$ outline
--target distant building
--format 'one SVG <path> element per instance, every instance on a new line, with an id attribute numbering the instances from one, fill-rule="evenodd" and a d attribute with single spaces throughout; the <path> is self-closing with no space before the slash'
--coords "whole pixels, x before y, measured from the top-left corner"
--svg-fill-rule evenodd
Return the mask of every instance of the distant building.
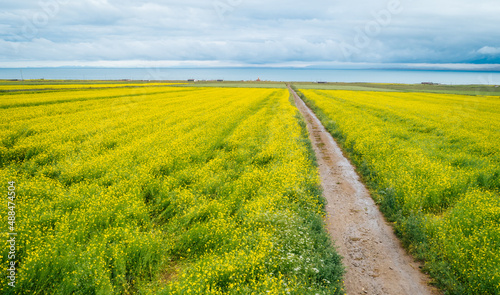
<path id="1" fill-rule="evenodd" d="M 189 79 L 186 81 L 191 82 L 195 82 L 195 79 Z"/>
<path id="2" fill-rule="evenodd" d="M 316 83 L 321 84 L 325 84 L 328 82 L 323 81 L 319 81 Z"/>
<path id="3" fill-rule="evenodd" d="M 223 82 L 225 80 L 221 79 L 218 79 L 217 82 Z"/>
<path id="4" fill-rule="evenodd" d="M 439 85 L 439 83 L 427 82 L 423 82 L 420 84 L 427 85 Z"/>
<path id="5" fill-rule="evenodd" d="M 256 81 L 259 82 L 261 81 L 260 77 L 258 77 Z"/>

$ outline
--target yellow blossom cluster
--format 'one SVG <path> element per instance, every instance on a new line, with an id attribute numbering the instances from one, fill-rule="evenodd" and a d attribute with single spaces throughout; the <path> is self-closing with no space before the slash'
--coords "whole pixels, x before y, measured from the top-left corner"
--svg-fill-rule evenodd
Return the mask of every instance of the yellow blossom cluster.
<path id="1" fill-rule="evenodd" d="M 323 202 L 319 188 L 319 178 L 307 144 L 307 134 L 285 89 L 169 87 L 149 86 L 116 88 L 1 93 L 0 106 L 0 181 L 6 185 L 9 180 L 17 184 L 16 227 L 19 239 L 16 261 L 18 268 L 15 294 L 251 294 L 337 294 L 342 292 L 342 265 L 323 227 Z M 6 276 L 0 276 L 0 293 L 9 292 Z M 2 270 L 7 266 L 7 248 L 2 248 Z M 0 208 L 0 216 L 7 216 L 7 206 Z"/>
<path id="2" fill-rule="evenodd" d="M 139 82 L 127 82 L 115 83 L 111 82 L 99 83 L 81 83 L 77 84 L 69 82 L 62 82 L 64 81 L 56 82 L 29 82 L 29 79 L 28 82 L 20 81 L 8 83 L 4 83 L 0 84 L 0 91 L 20 91 L 53 90 L 76 89 L 80 90 L 85 89 L 111 88 L 134 87 L 143 87 L 162 86 L 183 85 L 186 83 L 171 83 L 149 82 L 137 83 Z"/>
<path id="3" fill-rule="evenodd" d="M 427 268 L 442 287 L 452 294 L 500 294 L 500 179 L 500 99 L 496 96 L 473 96 L 444 94 L 329 90 L 301 90 L 301 94 L 315 111 L 329 131 L 336 137 L 366 180 L 381 208 L 394 223 L 396 231 L 410 250 L 421 258 L 427 260 Z"/>

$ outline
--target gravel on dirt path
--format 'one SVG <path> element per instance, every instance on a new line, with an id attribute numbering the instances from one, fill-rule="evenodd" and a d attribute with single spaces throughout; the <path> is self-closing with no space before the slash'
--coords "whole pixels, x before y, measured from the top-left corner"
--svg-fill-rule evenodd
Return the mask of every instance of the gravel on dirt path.
<path id="1" fill-rule="evenodd" d="M 313 147 L 316 154 L 322 181 L 323 195 L 327 201 L 327 227 L 346 268 L 345 281 L 345 290 L 348 295 L 355 294 L 392 294 L 396 295 L 441 294 L 436 289 L 428 285 L 430 279 L 420 271 L 421 265 L 413 260 L 402 247 L 391 226 L 385 220 L 350 162 L 346 158 L 337 144 L 315 115 L 305 104 L 293 90 L 289 87 L 298 108 L 305 119 Z"/>

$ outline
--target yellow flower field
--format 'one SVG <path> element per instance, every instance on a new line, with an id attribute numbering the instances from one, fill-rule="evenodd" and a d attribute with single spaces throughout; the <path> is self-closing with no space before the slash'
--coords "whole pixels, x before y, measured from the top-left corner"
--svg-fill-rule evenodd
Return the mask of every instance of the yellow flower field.
<path id="1" fill-rule="evenodd" d="M 117 83 L 111 83 L 113 82 L 105 83 L 86 84 L 58 83 L 51 83 L 49 82 L 41 84 L 28 84 L 26 85 L 22 82 L 12 82 L 5 84 L 7 82 L 3 82 L 4 84 L 0 86 L 0 91 L 12 91 L 14 90 L 19 91 L 48 90 L 55 89 L 53 90 L 70 89 L 86 89 L 109 88 L 136 87 L 166 86 L 177 85 L 182 85 L 185 83 L 162 83 L 156 82 L 134 83 L 127 82 Z"/>
<path id="2" fill-rule="evenodd" d="M 388 218 L 395 222 L 396 231 L 406 245 L 417 257 L 426 260 L 426 269 L 448 294 L 500 294 L 500 98 L 496 96 L 473 96 L 441 94 L 327 90 L 300 90 L 303 97 L 316 113 L 327 129 L 336 137 L 364 177 L 380 206 Z"/>
<path id="3" fill-rule="evenodd" d="M 9 288 L 7 276 L 0 276 L 0 294 L 214 294 L 331 294 L 340 294 L 343 269 L 323 225 L 323 208 L 318 175 L 303 122 L 285 89 L 205 88 L 161 87 L 144 87 L 70 90 L 26 93 L 0 92 L 0 182 L 6 193 L 9 181 L 15 182 L 17 196 L 15 200 L 16 264 L 17 270 L 16 289 Z M 9 247 L 2 247 L 2 273 L 7 273 Z M 0 216 L 8 216 L 9 209 L 5 203 L 0 209 Z"/>

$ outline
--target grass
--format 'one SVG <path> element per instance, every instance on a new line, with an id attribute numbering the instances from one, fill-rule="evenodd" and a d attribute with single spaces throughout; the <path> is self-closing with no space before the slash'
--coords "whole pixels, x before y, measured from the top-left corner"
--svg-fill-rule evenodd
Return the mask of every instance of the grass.
<path id="1" fill-rule="evenodd" d="M 144 84 L 146 85 L 150 83 L 188 83 L 184 80 L 166 81 L 155 81 L 133 80 L 61 80 L 39 79 L 27 79 L 25 80 L 0 80 L 0 85 L 62 85 L 90 85 L 101 84 L 104 86 L 108 84 L 121 84 L 125 85 L 130 84 Z"/>
<path id="2" fill-rule="evenodd" d="M 344 90 L 363 91 L 378 91 L 387 92 L 391 91 L 402 92 L 419 92 L 469 95 L 500 95 L 500 87 L 495 87 L 495 85 L 433 85 L 411 84 L 371 83 L 327 83 L 321 84 L 309 82 L 294 82 L 294 85 L 302 89 Z M 179 86 L 208 87 L 254 88 L 285 88 L 287 84 L 283 82 L 261 81 L 224 81 L 220 82 L 216 81 L 206 81 L 188 82 L 184 80 L 166 81 L 129 81 L 111 80 L 107 81 L 103 80 L 35 80 L 14 81 L 0 80 L 0 85 L 8 86 L 19 85 L 19 90 L 23 90 L 23 86 L 41 85 L 45 86 L 50 85 L 80 85 L 76 89 L 86 85 L 93 87 L 99 86 L 104 87 L 109 84 L 119 84 L 125 87 L 131 84 L 143 84 L 145 87 L 152 83 L 164 83 L 166 84 L 179 83 L 185 84 Z M 57 90 L 56 86 L 51 90 Z"/>
<path id="3" fill-rule="evenodd" d="M 303 83 L 294 83 L 298 88 L 305 89 L 343 90 L 364 91 L 377 91 L 388 92 L 392 91 L 403 92 L 413 92 L 436 93 L 448 94 L 471 95 L 489 95 L 500 96 L 500 87 L 495 87 L 495 85 L 435 85 L 413 84 L 402 84 L 380 83 L 328 83 L 322 84 L 301 82 Z"/>
<path id="4" fill-rule="evenodd" d="M 243 88 L 282 88 L 286 88 L 286 84 L 283 82 L 268 82 L 260 81 L 262 82 L 252 81 L 225 81 L 221 82 L 211 81 L 200 81 L 190 84 L 190 86 L 199 87 L 220 87 Z"/>

